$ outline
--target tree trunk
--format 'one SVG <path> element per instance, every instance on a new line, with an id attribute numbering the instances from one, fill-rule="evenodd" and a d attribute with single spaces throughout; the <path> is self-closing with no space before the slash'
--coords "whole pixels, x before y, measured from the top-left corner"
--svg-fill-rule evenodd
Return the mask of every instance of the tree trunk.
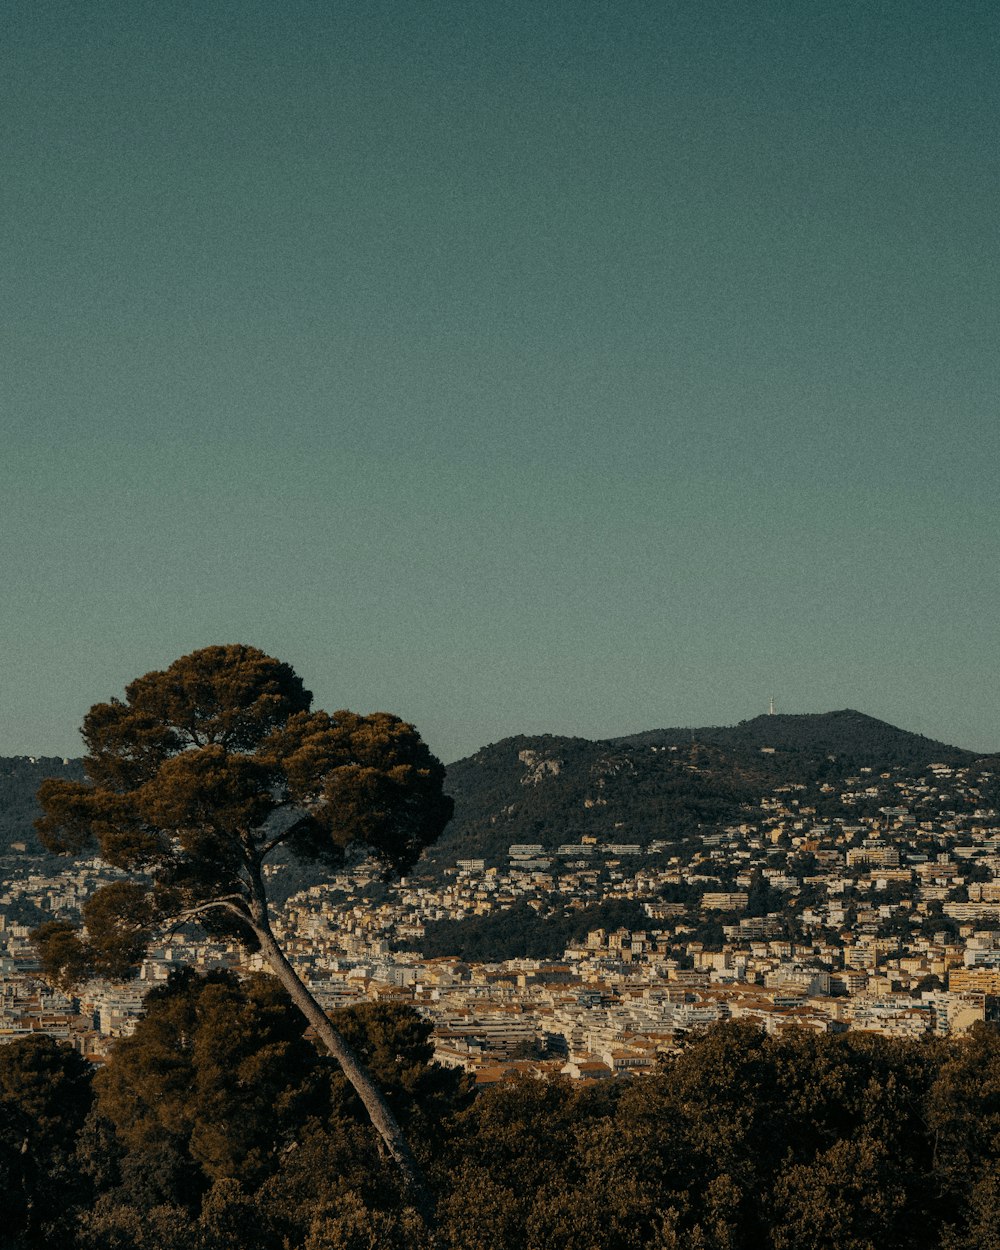
<path id="1" fill-rule="evenodd" d="M 255 925 L 263 955 L 282 984 L 323 1043 L 338 1062 L 345 1076 L 363 1103 L 372 1123 L 401 1172 L 414 1204 L 428 1222 L 432 1208 L 420 1168 L 384 1096 L 352 1049 L 336 1030 L 327 1016 L 293 968 L 272 933 Z"/>

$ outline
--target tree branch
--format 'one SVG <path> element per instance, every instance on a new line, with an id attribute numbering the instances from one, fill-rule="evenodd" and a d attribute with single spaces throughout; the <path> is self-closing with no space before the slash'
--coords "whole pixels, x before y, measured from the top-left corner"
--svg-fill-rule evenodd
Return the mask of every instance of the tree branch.
<path id="1" fill-rule="evenodd" d="M 306 815 L 292 822 L 288 827 L 264 844 L 258 852 L 259 858 L 262 860 L 272 851 L 298 829 L 308 822 L 310 816 Z"/>
<path id="2" fill-rule="evenodd" d="M 185 910 L 172 919 L 166 932 L 171 935 L 181 926 L 198 915 L 213 909 L 220 908 L 231 912 L 239 917 L 242 921 L 253 924 L 249 913 L 234 904 L 244 901 L 240 895 L 229 895 L 216 900 L 212 900 Z"/>

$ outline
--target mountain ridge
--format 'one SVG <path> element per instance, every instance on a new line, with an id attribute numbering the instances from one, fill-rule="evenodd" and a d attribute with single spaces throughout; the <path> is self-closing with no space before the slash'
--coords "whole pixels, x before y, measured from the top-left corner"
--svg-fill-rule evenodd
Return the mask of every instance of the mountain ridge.
<path id="1" fill-rule="evenodd" d="M 721 744 L 754 743 L 759 747 L 770 746 L 780 749 L 802 750 L 811 747 L 828 750 L 841 745 L 845 736 L 849 734 L 852 753 L 857 755 L 859 745 L 866 749 L 881 749 L 889 742 L 910 744 L 911 749 L 930 750 L 971 761 L 996 753 L 980 753 L 954 746 L 896 726 L 855 709 L 847 708 L 823 713 L 766 713 L 740 722 L 736 725 L 651 730 L 607 740 L 618 743 L 640 745 L 676 742 L 689 735 L 696 740 Z"/>

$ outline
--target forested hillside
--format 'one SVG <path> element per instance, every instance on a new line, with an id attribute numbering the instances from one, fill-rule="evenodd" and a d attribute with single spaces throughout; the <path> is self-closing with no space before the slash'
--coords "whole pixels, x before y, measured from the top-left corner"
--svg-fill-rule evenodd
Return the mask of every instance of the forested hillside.
<path id="1" fill-rule="evenodd" d="M 15 842 L 23 842 L 27 854 L 39 855 L 44 853 L 33 827 L 33 822 L 41 814 L 35 796 L 41 782 L 48 777 L 59 777 L 69 779 L 81 779 L 84 775 L 81 760 L 65 760 L 59 757 L 17 757 L 0 758 L 0 855 L 8 853 Z"/>
<path id="2" fill-rule="evenodd" d="M 456 802 L 455 818 L 429 856 L 441 863 L 465 854 L 501 863 L 511 843 L 536 843 L 548 849 L 590 834 L 604 841 L 644 842 L 663 837 L 677 843 L 707 827 L 735 819 L 743 808 L 781 783 L 800 783 L 812 786 L 842 780 L 860 768 L 898 768 L 915 774 L 932 762 L 960 765 L 973 764 L 977 755 L 897 728 L 851 710 L 823 714 L 762 716 L 733 727 L 658 730 L 600 742 L 554 736 L 514 737 L 489 746 L 449 766 L 447 785 Z"/>
<path id="3" fill-rule="evenodd" d="M 629 836 L 654 837 L 667 827 L 677 836 L 695 832 L 700 826 L 733 818 L 755 792 L 747 777 L 731 770 L 723 753 L 711 746 L 680 751 L 556 737 L 517 737 L 484 749 L 473 756 L 448 767 L 447 786 L 457 805 L 454 819 L 430 854 L 434 859 L 453 859 L 457 855 L 505 858 L 509 843 L 538 843 L 547 848 L 588 835 L 605 836 L 617 826 L 627 829 Z"/>

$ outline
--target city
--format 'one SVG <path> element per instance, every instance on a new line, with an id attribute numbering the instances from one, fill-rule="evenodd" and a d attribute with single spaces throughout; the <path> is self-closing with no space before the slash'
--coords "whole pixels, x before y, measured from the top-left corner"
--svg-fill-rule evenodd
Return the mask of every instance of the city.
<path id="1" fill-rule="evenodd" d="M 367 860 L 293 893 L 275 911 L 274 930 L 290 960 L 325 1010 L 371 1000 L 408 1003 L 433 1022 L 437 1061 L 468 1070 L 481 1085 L 519 1071 L 587 1079 L 655 1069 L 658 1058 L 717 1020 L 749 1020 L 771 1034 L 791 1028 L 821 1033 L 861 1030 L 897 1037 L 960 1035 L 994 1014 L 1000 993 L 1000 817 L 990 803 L 995 778 L 988 761 L 967 767 L 935 762 L 923 768 L 860 768 L 841 782 L 784 783 L 759 796 L 739 820 L 675 842 L 666 828 L 661 838 L 630 843 L 627 829 L 614 828 L 605 839 L 585 835 L 547 851 L 541 843 L 510 843 L 503 863 L 474 858 L 417 867 L 398 883 L 383 883 Z M 259 970 L 263 962 L 232 943 L 181 931 L 150 949 L 136 980 L 128 983 L 92 982 L 67 995 L 44 982 L 22 915 L 26 906 L 47 919 L 73 919 L 95 886 L 121 875 L 95 858 L 43 873 L 30 858 L 11 854 L 5 861 L 6 890 L 0 897 L 0 1041 L 42 1032 L 67 1041 L 98 1062 L 141 1016 L 143 994 L 179 965 Z M 477 960 L 421 951 L 428 933 L 455 934 L 460 952 L 462 927 L 527 907 L 541 919 L 625 900 L 642 909 L 642 925 L 589 928 L 556 956 Z M 273 888 L 290 866 L 267 865 Z M 523 766 L 539 775 L 539 761 L 528 752 Z"/>

